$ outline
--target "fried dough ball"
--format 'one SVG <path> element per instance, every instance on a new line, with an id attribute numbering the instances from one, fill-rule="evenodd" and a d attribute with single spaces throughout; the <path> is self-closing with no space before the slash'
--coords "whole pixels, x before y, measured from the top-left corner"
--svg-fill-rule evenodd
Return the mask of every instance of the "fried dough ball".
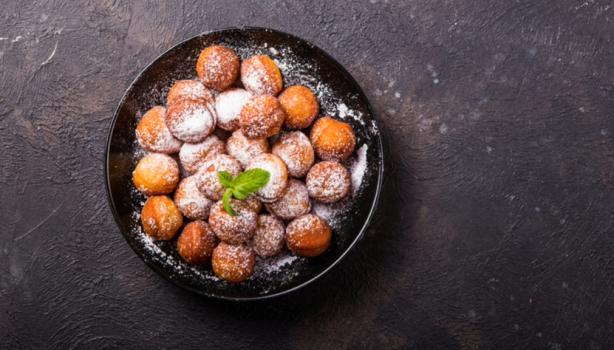
<path id="1" fill-rule="evenodd" d="M 135 187 L 141 192 L 146 195 L 155 195 L 171 193 L 176 187 L 179 181 L 179 168 L 176 161 L 171 157 L 165 154 L 159 153 L 151 153 L 140 159 L 133 173 L 132 180 Z"/>
<path id="2" fill-rule="evenodd" d="M 213 250 L 212 261 L 212 270 L 216 276 L 228 282 L 235 283 L 241 282 L 249 278 L 254 273 L 255 255 L 251 248 L 245 245 L 233 245 L 222 242 Z"/>
<path id="3" fill-rule="evenodd" d="M 285 240 L 285 228 L 282 221 L 271 215 L 259 215 L 257 227 L 253 239 L 252 237 L 251 245 L 255 253 L 261 257 L 268 257 L 276 255 L 282 250 Z"/>
<path id="4" fill-rule="evenodd" d="M 314 165 L 309 171 L 306 177 L 306 185 L 310 197 L 320 202 L 327 203 L 332 203 L 338 201 L 347 196 L 351 188 L 351 179 L 349 171 L 340 163 L 333 161 L 322 161 Z"/>
<path id="5" fill-rule="evenodd" d="M 283 80 L 282 75 L 277 65 L 269 56 L 263 55 L 256 55 L 249 58 L 242 62 L 241 67 L 241 81 L 246 89 L 256 95 L 271 95 L 275 96 L 279 94 L 283 88 Z"/>
<path id="6" fill-rule="evenodd" d="M 205 219 L 208 217 L 210 209 L 214 202 L 209 199 L 198 189 L 195 176 L 190 176 L 181 180 L 174 194 L 174 202 L 184 216 L 190 219 Z"/>
<path id="7" fill-rule="evenodd" d="M 273 202 L 282 197 L 286 188 L 288 181 L 288 172 L 285 164 L 278 156 L 268 153 L 257 155 L 252 161 L 251 161 L 246 169 L 247 170 L 259 168 L 269 172 L 269 182 L 255 193 L 259 200 L 265 203 Z"/>
<path id="8" fill-rule="evenodd" d="M 205 139 L 208 135 L 212 133 L 215 128 L 216 117 L 211 110 L 209 105 L 200 100 L 182 99 L 168 106 L 165 122 L 171 133 L 176 138 L 185 142 L 196 143 Z"/>
<path id="9" fill-rule="evenodd" d="M 227 139 L 226 146 L 226 152 L 238 160 L 244 168 L 246 167 L 252 159 L 261 154 L 269 152 L 269 145 L 267 139 L 263 137 L 261 138 L 252 138 L 252 139 L 245 137 L 241 130 L 237 130 Z"/>
<path id="10" fill-rule="evenodd" d="M 165 123 L 166 108 L 159 106 L 154 106 L 143 115 L 136 128 L 136 134 L 138 142 L 144 149 L 152 152 L 169 153 L 177 153 L 181 146 L 182 142 L 174 137 L 170 132 Z"/>
<path id="11" fill-rule="evenodd" d="M 233 84 L 237 79 L 240 67 L 240 60 L 234 50 L 220 45 L 213 45 L 204 49 L 200 54 L 196 64 L 196 74 L 206 87 L 220 91 L 224 90 Z"/>
<path id="12" fill-rule="evenodd" d="M 244 203 L 250 207 L 253 211 L 257 213 L 257 214 L 261 212 L 262 208 L 262 202 L 261 202 L 253 195 L 251 195 L 243 201 Z"/>
<path id="13" fill-rule="evenodd" d="M 300 178 L 305 176 L 315 161 L 315 156 L 313 148 L 309 139 L 305 134 L 299 131 L 295 131 L 282 134 L 273 146 L 272 153 L 280 157 L 284 162 L 287 165 L 289 174 L 294 177 Z"/>
<path id="14" fill-rule="evenodd" d="M 259 95 L 251 98 L 243 107 L 241 111 L 239 125 L 244 135 L 249 138 L 260 138 L 273 136 L 279 133 L 285 118 L 285 114 L 277 98 L 267 95 Z"/>
<path id="15" fill-rule="evenodd" d="M 168 196 L 163 195 L 159 196 L 153 196 L 148 198 L 143 207 L 141 214 L 141 222 L 145 233 L 156 240 L 169 240 L 173 238 L 183 223 L 183 216 L 174 203 Z"/>
<path id="16" fill-rule="evenodd" d="M 209 217 L 209 224 L 220 240 L 231 244 L 239 244 L 248 241 L 253 235 L 257 226 L 257 215 L 248 205 L 241 201 L 232 199 L 231 205 L 237 216 L 232 216 L 224 210 L 222 201 L 219 201 L 212 206 Z"/>
<path id="17" fill-rule="evenodd" d="M 201 142 L 197 143 L 184 143 L 179 152 L 179 158 L 182 166 L 188 173 L 193 174 L 209 159 L 216 155 L 225 153 L 225 144 L 215 135 L 210 135 Z"/>
<path id="18" fill-rule="evenodd" d="M 353 153 L 356 143 L 356 137 L 352 128 L 349 124 L 334 119 L 330 117 L 322 117 L 315 122 L 311 130 L 310 137 L 312 144 L 317 155 L 324 160 L 334 160 L 341 161 L 346 159 Z"/>
<path id="19" fill-rule="evenodd" d="M 309 127 L 319 112 L 319 105 L 315 95 L 308 87 L 297 85 L 286 88 L 279 96 L 279 101 L 286 114 L 285 126 L 290 129 L 303 129 Z"/>
<path id="20" fill-rule="evenodd" d="M 306 185 L 302 182 L 292 178 L 288 183 L 287 187 L 282 197 L 276 201 L 265 205 L 269 212 L 284 220 L 290 220 L 302 215 L 309 213 L 311 207 L 311 203 Z"/>
<path id="21" fill-rule="evenodd" d="M 214 97 L 211 91 L 204 86 L 199 80 L 176 80 L 167 93 L 167 105 L 171 105 L 179 101 L 184 99 L 199 100 L 207 104 L 210 104 L 214 102 Z"/>
<path id="22" fill-rule="evenodd" d="M 313 214 L 307 214 L 293 220 L 288 225 L 286 229 L 286 240 L 288 248 L 296 254 L 301 256 L 310 257 L 315 257 L 325 252 L 330 245 L 332 236 L 332 230 L 325 220 Z"/>
<path id="23" fill-rule="evenodd" d="M 177 241 L 177 249 L 179 254 L 188 264 L 197 265 L 202 265 L 206 263 L 210 260 L 217 241 L 217 239 L 213 231 L 206 222 L 199 220 L 189 223 L 185 226 Z"/>
<path id="24" fill-rule="evenodd" d="M 204 195 L 213 200 L 220 200 L 224 193 L 225 189 L 219 181 L 218 172 L 223 171 L 227 171 L 234 177 L 238 175 L 241 171 L 241 164 L 234 158 L 225 154 L 218 154 L 207 160 L 199 169 L 195 175 L 198 188 Z"/>
<path id="25" fill-rule="evenodd" d="M 217 118 L 217 125 L 222 129 L 229 131 L 236 130 L 239 126 L 240 113 L 244 105 L 252 96 L 252 94 L 245 90 L 240 88 L 232 88 L 219 94 L 215 100 L 215 110 Z"/>

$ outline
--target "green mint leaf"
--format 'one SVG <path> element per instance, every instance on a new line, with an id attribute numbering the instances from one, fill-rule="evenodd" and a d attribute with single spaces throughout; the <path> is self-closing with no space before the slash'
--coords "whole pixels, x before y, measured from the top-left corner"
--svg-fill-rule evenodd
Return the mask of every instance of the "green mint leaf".
<path id="1" fill-rule="evenodd" d="M 233 209 L 231 205 L 231 198 L 233 193 L 232 189 L 228 188 L 225 192 L 222 199 L 223 205 L 224 210 L 231 216 L 236 216 L 236 213 Z"/>
<path id="2" fill-rule="evenodd" d="M 217 173 L 220 184 L 224 187 L 228 189 L 233 187 L 233 175 L 226 171 L 220 171 Z"/>
<path id="3" fill-rule="evenodd" d="M 263 187 L 268 183 L 270 176 L 269 172 L 265 170 L 257 168 L 255 168 L 246 171 L 240 174 L 234 179 L 233 190 L 234 197 L 241 200 L 246 199 L 250 195 Z"/>

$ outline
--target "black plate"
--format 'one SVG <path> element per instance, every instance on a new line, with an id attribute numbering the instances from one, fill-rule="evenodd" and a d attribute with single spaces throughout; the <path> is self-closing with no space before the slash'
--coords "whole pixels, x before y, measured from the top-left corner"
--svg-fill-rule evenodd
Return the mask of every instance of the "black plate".
<path id="1" fill-rule="evenodd" d="M 261 299 L 281 295 L 302 287 L 316 280 L 340 261 L 362 236 L 376 208 L 383 176 L 383 153 L 376 120 L 368 101 L 358 84 L 344 68 L 325 52 L 307 41 L 285 33 L 263 28 L 233 28 L 202 34 L 182 42 L 160 56 L 140 73 L 125 93 L 115 113 L 108 137 L 105 171 L 109 201 L 116 220 L 129 245 L 150 267 L 177 285 L 207 296 L 235 300 Z M 367 167 L 359 190 L 348 199 L 329 208 L 319 206 L 319 212 L 326 216 L 332 211 L 331 224 L 334 230 L 333 241 L 329 250 L 323 255 L 315 259 L 293 258 L 290 254 L 270 262 L 258 262 L 255 275 L 247 281 L 239 284 L 230 284 L 216 279 L 211 273 L 209 267 L 195 268 L 184 264 L 176 253 L 175 242 L 151 242 L 142 234 L 139 217 L 145 198 L 132 187 L 131 173 L 142 153 L 135 139 L 135 127 L 140 116 L 153 105 L 164 104 L 166 93 L 174 80 L 193 78 L 195 62 L 200 51 L 207 46 L 218 42 L 236 49 L 242 59 L 254 54 L 265 53 L 277 60 L 284 75 L 284 85 L 303 84 L 317 91 L 323 113 L 341 118 L 352 124 L 358 138 L 357 149 L 366 144 Z M 348 160 L 350 165 L 357 160 Z"/>

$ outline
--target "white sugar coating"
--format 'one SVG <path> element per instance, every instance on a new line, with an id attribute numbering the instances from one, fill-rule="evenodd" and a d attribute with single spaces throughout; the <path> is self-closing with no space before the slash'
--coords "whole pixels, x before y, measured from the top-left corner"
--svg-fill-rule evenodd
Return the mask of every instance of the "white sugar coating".
<path id="1" fill-rule="evenodd" d="M 268 183 L 266 185 L 256 192 L 256 194 L 261 201 L 267 203 L 273 202 L 282 196 L 288 182 L 288 173 L 286 165 L 279 157 L 269 153 L 265 153 L 256 157 L 251 161 L 246 169 L 247 170 L 258 168 L 265 170 L 270 174 Z"/>
<path id="2" fill-rule="evenodd" d="M 157 136 L 154 143 L 151 145 L 152 151 L 162 152 L 169 153 L 175 153 L 179 150 L 182 145 L 181 141 L 173 137 L 166 125 L 164 123 L 164 127 L 161 127 Z"/>
<path id="3" fill-rule="evenodd" d="M 266 138 L 252 139 L 245 137 L 241 130 L 237 130 L 228 138 L 226 145 L 226 152 L 238 160 L 244 168 L 248 166 L 252 159 L 261 154 L 269 152 L 269 146 Z"/>
<path id="4" fill-rule="evenodd" d="M 214 156 L 225 152 L 225 144 L 215 135 L 209 135 L 202 142 L 196 143 L 184 143 L 179 152 L 179 158 L 184 169 L 191 174 L 196 172 L 200 166 L 201 166 L 210 158 Z"/>
<path id="5" fill-rule="evenodd" d="M 209 198 L 213 200 L 220 200 L 222 197 L 225 189 L 219 181 L 218 172 L 223 171 L 227 171 L 234 177 L 238 175 L 241 171 L 241 166 L 239 162 L 231 156 L 224 154 L 217 154 L 206 161 L 199 169 L 195 175 L 197 180 L 196 181 L 199 190 Z"/>
<path id="6" fill-rule="evenodd" d="M 328 203 L 337 201 L 344 197 L 349 192 L 351 185 L 351 177 L 348 171 L 344 166 L 337 162 L 331 161 L 323 161 L 314 165 L 310 170 L 306 178 L 306 183 L 310 197 L 314 198 L 319 201 Z"/>
<path id="7" fill-rule="evenodd" d="M 165 123 L 166 108 L 160 106 L 156 106 L 146 112 L 140 120 L 136 130 L 136 134 L 137 140 L 141 147 L 142 147 L 153 152 L 174 153 L 178 152 L 182 142 L 174 137 L 170 132 Z"/>
<path id="8" fill-rule="evenodd" d="M 363 178 L 367 169 L 368 164 L 367 161 L 367 152 L 368 148 L 367 144 L 363 144 L 356 152 L 357 156 L 351 166 L 351 175 L 353 195 L 357 194 L 361 186 Z"/>
<path id="9" fill-rule="evenodd" d="M 231 199 L 231 205 L 236 215 L 231 217 L 223 207 L 223 201 L 216 202 L 211 208 L 209 218 L 209 224 L 220 240 L 232 244 L 238 244 L 247 241 L 252 238 L 257 226 L 258 216 L 249 206 L 239 200 Z"/>
<path id="10" fill-rule="evenodd" d="M 252 96 L 248 91 L 238 88 L 230 89 L 223 92 L 218 95 L 215 101 L 215 108 L 218 126 L 229 131 L 237 129 L 241 110 L 243 106 Z"/>
<path id="11" fill-rule="evenodd" d="M 271 215 L 258 215 L 258 224 L 255 232 L 250 244 L 256 254 L 262 257 L 267 257 L 277 255 L 283 248 L 285 240 L 285 228 L 282 221 Z"/>
<path id="12" fill-rule="evenodd" d="M 279 91 L 274 93 L 276 88 L 275 84 L 276 80 L 274 76 L 268 72 L 267 68 L 260 57 L 256 57 L 244 61 L 241 66 L 241 81 L 244 87 L 251 92 L 258 95 L 268 94 L 272 94 L 276 95 Z"/>
<path id="13" fill-rule="evenodd" d="M 169 90 L 167 97 L 167 105 L 174 103 L 179 100 L 184 99 L 201 100 L 209 102 L 212 102 L 213 98 L 213 94 L 199 81 L 195 80 L 177 80 Z"/>
<path id="14" fill-rule="evenodd" d="M 175 192 L 174 199 L 175 203 L 184 216 L 190 219 L 205 219 L 208 217 L 210 208 L 213 204 L 213 201 L 209 200 L 205 195 L 200 192 L 196 184 L 196 178 L 193 176 L 182 179 Z"/>
<path id="15" fill-rule="evenodd" d="M 300 178 L 305 176 L 314 162 L 315 156 L 312 145 L 308 137 L 302 131 L 292 131 L 294 132 L 283 133 L 273 147 L 272 153 L 280 157 L 285 163 L 287 165 L 289 174 L 294 177 Z"/>
<path id="16" fill-rule="evenodd" d="M 307 189 L 304 183 L 299 180 L 291 179 L 288 184 L 286 190 L 281 198 L 275 202 L 266 204 L 266 207 L 269 212 L 284 220 L 290 220 L 301 215 L 309 213 L 311 207 L 311 203 Z"/>
<path id="17" fill-rule="evenodd" d="M 174 187 L 179 180 L 180 174 L 179 168 L 176 161 L 169 155 L 161 153 L 149 153 L 139 161 L 136 168 L 134 169 L 133 174 L 137 173 L 141 175 L 149 177 L 153 174 L 161 174 L 164 181 L 164 185 L 167 186 Z M 149 193 L 149 189 L 144 183 L 140 183 L 139 190 L 144 193 Z"/>
<path id="18" fill-rule="evenodd" d="M 215 116 L 211 112 L 207 105 L 198 103 L 193 103 L 188 105 L 183 109 L 178 111 L 172 115 L 170 121 L 167 116 L 167 125 L 173 135 L 177 138 L 186 142 L 198 142 L 202 140 L 212 132 L 213 132 L 215 125 Z M 172 105 L 168 111 L 174 111 Z"/>

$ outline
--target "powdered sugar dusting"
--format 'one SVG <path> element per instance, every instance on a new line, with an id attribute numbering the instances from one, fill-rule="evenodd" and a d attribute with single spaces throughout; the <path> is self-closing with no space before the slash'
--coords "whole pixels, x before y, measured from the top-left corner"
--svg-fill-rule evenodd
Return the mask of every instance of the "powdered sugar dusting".
<path id="1" fill-rule="evenodd" d="M 266 138 L 254 139 L 250 139 L 245 137 L 241 130 L 235 130 L 227 141 L 226 148 L 227 153 L 237 159 L 243 167 L 247 167 L 254 158 L 259 155 L 269 151 L 269 146 Z"/>
<path id="2" fill-rule="evenodd" d="M 285 163 L 278 157 L 272 154 L 261 154 L 255 158 L 250 163 L 246 170 L 257 168 L 259 168 L 269 172 L 269 181 L 266 185 L 256 192 L 260 200 L 264 202 L 270 202 L 279 198 L 283 193 L 288 181 L 287 170 Z"/>
<path id="3" fill-rule="evenodd" d="M 363 178 L 367 169 L 367 154 L 368 146 L 365 144 L 356 151 L 357 156 L 351 166 L 351 170 L 352 190 L 354 195 L 357 194 L 361 186 Z"/>
<path id="4" fill-rule="evenodd" d="M 379 165 L 366 144 L 372 147 L 371 138 L 379 132 L 375 121 L 369 114 L 368 107 L 363 104 L 361 96 L 343 92 L 344 87 L 340 87 L 335 81 L 327 81 L 313 58 L 296 55 L 292 49 L 276 44 L 257 43 L 250 40 L 223 39 L 223 45 L 234 48 L 243 59 L 258 54 L 268 54 L 274 59 L 282 72 L 285 85 L 304 85 L 313 90 L 317 97 L 321 108 L 321 114 L 328 115 L 347 122 L 353 126 L 358 138 L 358 145 L 363 144 L 345 164 L 350 171 L 353 196 L 332 204 L 313 202 L 311 212 L 325 219 L 335 231 L 333 245 L 338 245 L 347 239 L 352 239 L 352 234 L 347 229 L 348 223 L 356 220 L 356 203 L 363 195 L 360 190 L 374 183 L 373 178 Z M 146 260 L 155 260 L 158 266 L 175 275 L 188 276 L 197 287 L 207 291 L 207 286 L 213 284 L 217 289 L 220 284 L 206 281 L 220 281 L 212 273 L 209 267 L 192 267 L 186 264 L 176 255 L 174 242 L 153 241 L 141 231 L 139 219 L 144 196 L 131 186 L 130 195 L 132 203 L 128 203 L 134 214 L 130 224 L 132 236 L 148 253 L 144 255 Z M 247 281 L 261 294 L 268 294 L 294 282 L 306 266 L 310 264 L 309 259 L 294 256 L 284 248 L 280 255 L 267 259 L 258 258 L 255 274 Z M 143 111 L 156 104 L 164 104 L 167 90 L 175 80 L 182 79 L 192 79 L 196 54 L 176 63 L 177 69 L 169 72 L 161 81 L 154 84 L 150 90 L 141 93 L 136 108 Z M 126 159 L 133 169 L 136 160 L 148 153 L 135 143 Z M 211 107 L 210 112 L 215 117 L 215 110 Z"/>
<path id="5" fill-rule="evenodd" d="M 256 254 L 262 257 L 267 257 L 277 255 L 283 247 L 285 242 L 285 228 L 282 221 L 272 215 L 268 215 L 259 215 L 257 227 L 254 235 L 250 243 Z"/>
<path id="6" fill-rule="evenodd" d="M 288 267 L 294 263 L 301 258 L 294 255 L 289 254 L 285 256 L 281 255 L 271 259 L 267 260 L 268 263 L 264 265 L 262 270 L 266 273 L 274 273 L 279 272 Z"/>
<path id="7" fill-rule="evenodd" d="M 225 152 L 225 145 L 216 135 L 209 135 L 206 139 L 199 143 L 184 143 L 179 152 L 179 158 L 184 169 L 189 173 L 195 173 L 198 169 L 201 166 L 209 159 L 217 155 Z"/>
<path id="8" fill-rule="evenodd" d="M 131 220 L 134 224 L 132 233 L 134 238 L 139 242 L 140 246 L 148 252 L 146 256 L 146 261 L 149 260 L 155 261 L 172 269 L 177 275 L 185 275 L 189 274 L 205 280 L 214 281 L 219 281 L 221 280 L 206 270 L 201 270 L 197 267 L 193 267 L 184 263 L 180 258 L 171 254 L 167 254 L 160 246 L 166 244 L 164 241 L 156 242 L 149 236 L 143 232 L 141 226 L 137 224 L 140 220 L 140 211 L 134 211 L 131 215 Z"/>
<path id="9" fill-rule="evenodd" d="M 351 178 L 349 173 L 345 167 L 339 163 L 332 161 L 323 161 L 314 165 L 307 174 L 306 181 L 307 188 L 310 196 L 322 202 L 334 202 L 339 200 L 347 195 L 351 186 Z"/>
<path id="10" fill-rule="evenodd" d="M 185 100 L 169 107 L 167 116 L 166 123 L 171 133 L 177 138 L 186 142 L 198 142 L 202 140 L 212 132 L 215 126 L 215 117 L 211 112 L 208 107 L 204 104 L 192 102 L 192 100 Z"/>
<path id="11" fill-rule="evenodd" d="M 174 200 L 176 205 L 183 215 L 191 219 L 205 219 L 208 217 L 210 208 L 214 203 L 198 190 L 195 176 L 191 176 L 181 180 L 175 193 Z"/>
<path id="12" fill-rule="evenodd" d="M 244 104 L 251 98 L 252 94 L 243 89 L 235 88 L 223 92 L 218 95 L 215 102 L 215 107 L 217 118 L 217 122 L 220 127 L 226 130 L 235 130 L 238 126 L 241 109 L 242 109 Z"/>

